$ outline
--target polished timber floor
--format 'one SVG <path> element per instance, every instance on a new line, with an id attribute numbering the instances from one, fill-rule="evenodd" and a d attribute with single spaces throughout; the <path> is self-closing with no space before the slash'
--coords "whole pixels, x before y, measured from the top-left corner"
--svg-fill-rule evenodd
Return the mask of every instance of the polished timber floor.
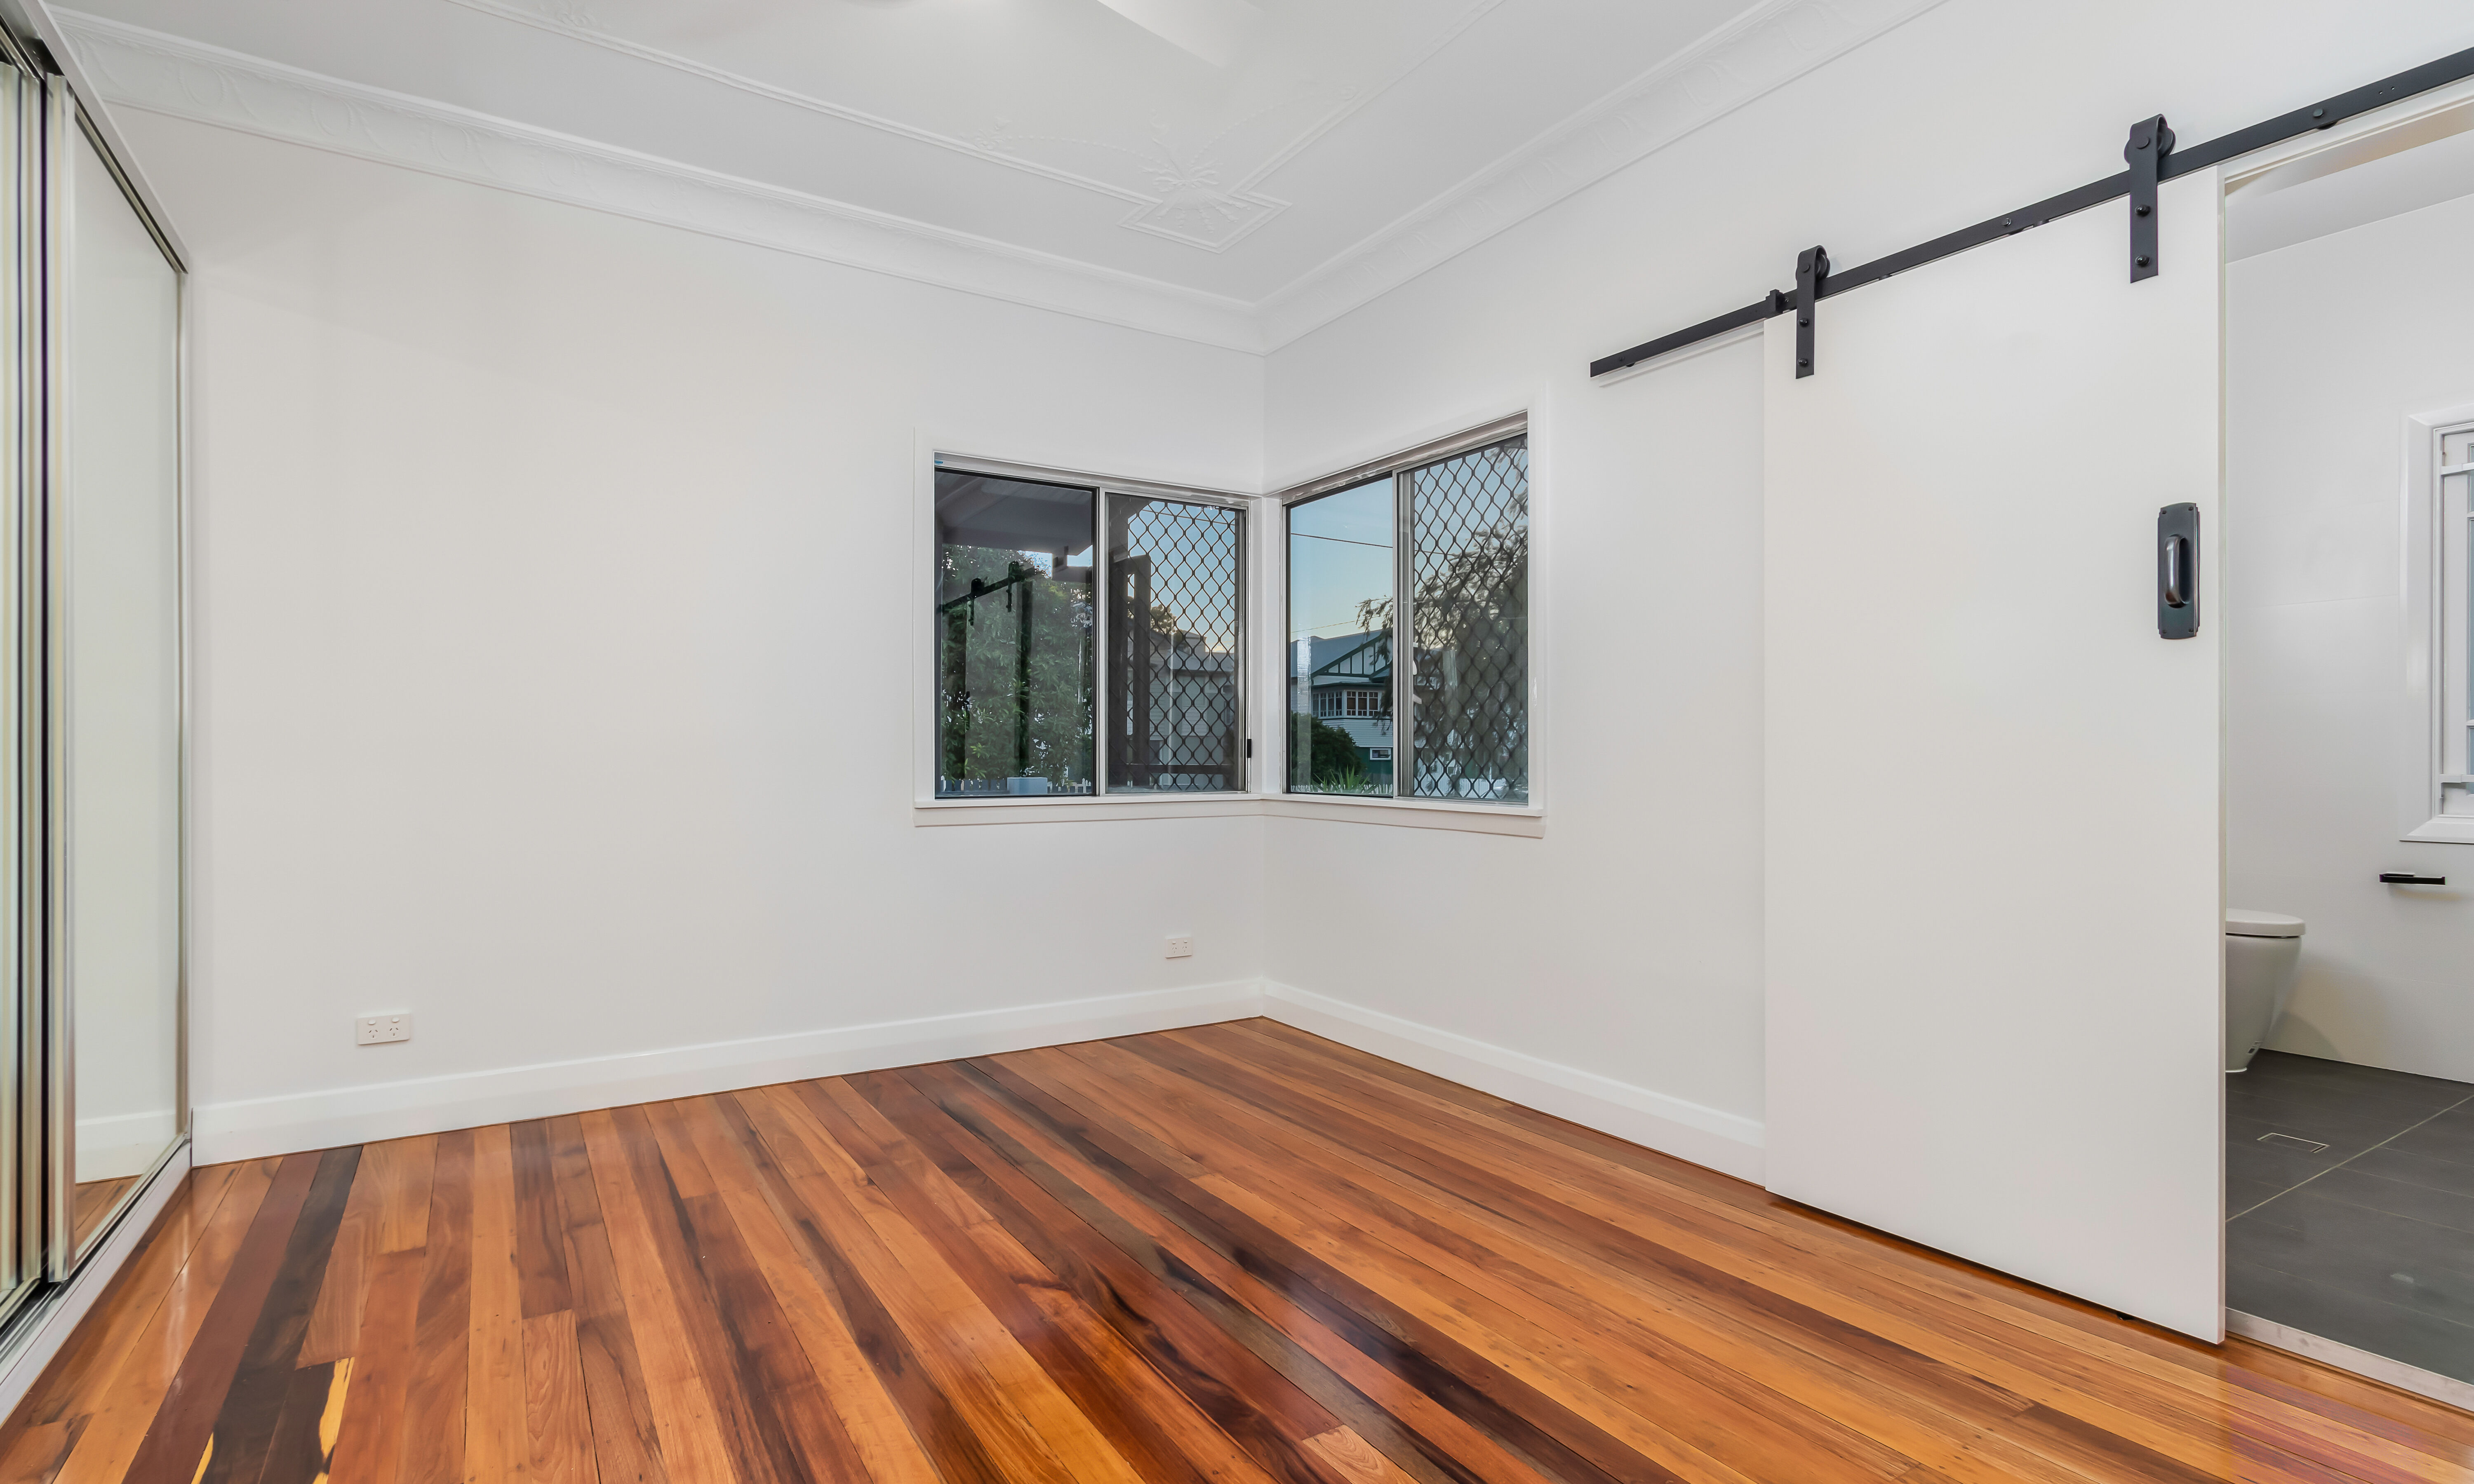
<path id="1" fill-rule="evenodd" d="M 2256 1346 L 2194 1344 L 1818 1215 L 1739 1183 L 1261 1020 L 529 1122 L 204 1169 L 0 1437 L 0 1480 L 413 1484 L 499 1480 L 1196 1482 L 1583 1481 L 2369 1481 L 2474 1479 L 2474 1418 Z"/>
<path id="2" fill-rule="evenodd" d="M 2474 1382 L 2474 1085 L 2265 1050 L 2246 1072 L 2227 1075 L 2227 1307 L 2462 1381 Z"/>

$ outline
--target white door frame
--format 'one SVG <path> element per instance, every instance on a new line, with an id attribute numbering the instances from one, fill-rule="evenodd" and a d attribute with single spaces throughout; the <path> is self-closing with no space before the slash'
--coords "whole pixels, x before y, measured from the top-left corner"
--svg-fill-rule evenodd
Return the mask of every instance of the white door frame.
<path id="1" fill-rule="evenodd" d="M 2420 146 L 2474 131 L 2474 78 L 2468 78 L 2348 120 L 2334 128 L 2262 149 L 2221 166 L 2226 203 L 2249 200 L 2395 156 Z M 2225 1330 L 2457 1406 L 2474 1405 L 2474 1386 L 2228 1308 Z M 2403 705 L 2400 790 L 2413 794 L 2400 812 L 2414 815 L 2433 769 L 2428 636 L 2408 624 L 2409 641 L 2422 643 L 2409 658 L 2409 693 Z M 2407 477 L 2428 486 L 2429 428 L 2462 420 L 2473 408 L 2450 408 L 2409 419 Z M 2433 594 L 2415 589 L 2429 585 L 2429 574 L 2413 561 L 2410 541 L 2405 601 L 2409 611 L 2435 602 Z M 2222 568 L 2214 589 L 2224 591 Z M 2226 616 L 2224 604 L 2217 604 L 2218 617 Z M 2416 448 L 2426 467 L 2416 470 Z"/>

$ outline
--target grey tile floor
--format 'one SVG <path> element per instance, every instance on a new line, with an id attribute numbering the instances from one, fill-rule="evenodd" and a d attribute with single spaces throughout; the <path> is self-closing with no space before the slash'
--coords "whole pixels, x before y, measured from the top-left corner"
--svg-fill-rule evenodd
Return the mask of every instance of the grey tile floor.
<path id="1" fill-rule="evenodd" d="M 2474 1085 L 2271 1051 L 2261 1051 L 2247 1072 L 2227 1075 L 2227 1305 L 2235 1309 L 2459 1379 L 2474 1383 Z"/>

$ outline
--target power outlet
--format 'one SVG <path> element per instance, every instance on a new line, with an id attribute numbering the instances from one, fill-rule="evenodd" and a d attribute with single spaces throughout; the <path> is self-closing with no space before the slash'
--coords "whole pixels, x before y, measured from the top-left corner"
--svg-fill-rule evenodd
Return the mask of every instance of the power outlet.
<path id="1" fill-rule="evenodd" d="M 407 1013 L 362 1017 L 355 1018 L 356 1043 L 365 1045 L 408 1041 L 413 1037 L 413 1016 Z"/>
<path id="2" fill-rule="evenodd" d="M 1166 940 L 1165 958 L 1180 958 L 1193 956 L 1194 950 L 1193 938 L 1189 935 L 1169 936 Z"/>

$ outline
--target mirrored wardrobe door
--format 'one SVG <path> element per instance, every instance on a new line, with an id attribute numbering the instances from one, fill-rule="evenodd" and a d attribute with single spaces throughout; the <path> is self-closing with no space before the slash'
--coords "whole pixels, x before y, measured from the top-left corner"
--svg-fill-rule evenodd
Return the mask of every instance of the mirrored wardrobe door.
<path id="1" fill-rule="evenodd" d="M 39 487 L 43 445 L 39 392 L 42 379 L 41 193 L 46 91 L 19 63 L 12 48 L 0 47 L 0 838 L 10 843 L 0 850 L 0 1316 L 12 1312 L 41 1281 L 45 1202 L 41 1107 L 46 1043 L 39 1032 L 36 994 L 42 976 L 44 851 L 42 765 L 36 720 L 40 716 L 42 552 L 34 491 Z"/>
<path id="2" fill-rule="evenodd" d="M 55 869 L 62 887 L 55 972 L 65 993 L 68 1185 L 53 1228 L 66 1261 L 83 1253 L 181 1137 L 184 1102 L 181 1081 L 182 862 L 182 564 L 179 347 L 180 275 L 102 155 L 81 131 L 53 155 L 67 165 L 59 249 L 65 273 L 60 288 L 58 457 L 53 512 L 56 809 Z"/>

